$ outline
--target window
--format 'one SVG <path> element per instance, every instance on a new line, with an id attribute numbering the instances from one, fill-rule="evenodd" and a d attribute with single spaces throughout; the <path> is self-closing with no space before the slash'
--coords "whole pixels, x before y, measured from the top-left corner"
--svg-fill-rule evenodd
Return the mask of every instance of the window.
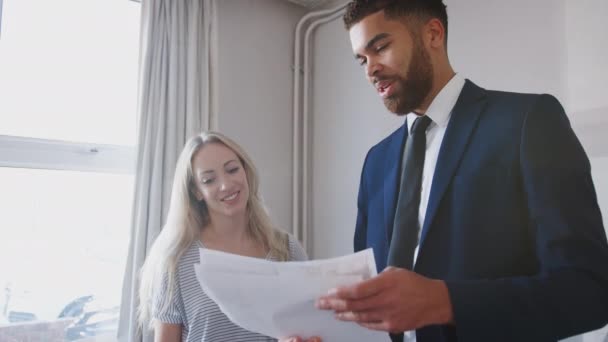
<path id="1" fill-rule="evenodd" d="M 115 334 L 130 229 L 135 157 L 137 88 L 139 48 L 140 3 L 128 0 L 0 0 L 0 326 L 0 340 L 26 340 L 60 336 L 69 341 L 85 338 L 90 341 L 112 338 Z"/>

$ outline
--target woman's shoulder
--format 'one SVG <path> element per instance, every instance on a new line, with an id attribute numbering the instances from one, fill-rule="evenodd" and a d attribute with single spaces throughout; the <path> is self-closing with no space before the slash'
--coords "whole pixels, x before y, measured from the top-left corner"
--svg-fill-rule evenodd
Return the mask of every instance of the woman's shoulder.
<path id="1" fill-rule="evenodd" d="M 289 252 L 289 261 L 304 261 L 309 259 L 306 252 L 296 237 L 289 233 L 285 232 L 287 239 L 288 246 Z"/>
<path id="2" fill-rule="evenodd" d="M 179 259 L 177 264 L 180 269 L 184 268 L 191 269 L 193 264 L 200 262 L 199 244 L 195 241 L 193 241 L 184 252 Z"/>

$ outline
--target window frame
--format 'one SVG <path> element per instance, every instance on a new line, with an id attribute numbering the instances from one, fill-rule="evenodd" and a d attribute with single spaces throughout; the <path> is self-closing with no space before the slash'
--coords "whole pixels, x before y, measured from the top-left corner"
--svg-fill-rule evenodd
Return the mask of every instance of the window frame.
<path id="1" fill-rule="evenodd" d="M 9 167 L 33 169 L 64 170 L 92 172 L 120 174 L 135 174 L 135 146 L 102 144 L 82 142 L 74 142 L 16 136 L 0 135 L 0 167 Z"/>

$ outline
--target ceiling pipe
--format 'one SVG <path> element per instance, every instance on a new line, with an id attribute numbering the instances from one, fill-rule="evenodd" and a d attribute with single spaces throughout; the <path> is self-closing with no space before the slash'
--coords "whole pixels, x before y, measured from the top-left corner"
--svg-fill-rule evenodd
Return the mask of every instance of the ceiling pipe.
<path id="1" fill-rule="evenodd" d="M 341 11 L 345 8 L 346 3 L 331 9 L 311 12 L 300 19 L 296 27 L 294 40 L 293 91 L 293 154 L 292 165 L 293 169 L 292 198 L 292 227 L 294 236 L 302 242 L 304 248 L 310 253 L 312 248 L 309 244 L 308 222 L 309 218 L 309 163 L 308 159 L 309 123 L 308 112 L 309 62 L 309 46 L 312 32 L 315 28 L 324 23 L 333 20 L 341 15 Z M 312 19 L 315 19 L 305 31 L 304 52 L 304 67 L 301 63 L 301 32 L 305 23 Z M 301 73 L 304 75 L 303 99 L 300 98 Z M 300 112 L 300 102 L 304 111 Z"/>

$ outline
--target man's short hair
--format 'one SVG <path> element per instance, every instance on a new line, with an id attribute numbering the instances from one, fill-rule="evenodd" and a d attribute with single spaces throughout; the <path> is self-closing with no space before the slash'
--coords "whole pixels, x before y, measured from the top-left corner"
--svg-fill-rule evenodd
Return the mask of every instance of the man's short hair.
<path id="1" fill-rule="evenodd" d="M 446 43 L 447 43 L 448 21 L 446 7 L 443 3 L 443 0 L 353 0 L 347 6 L 343 19 L 346 29 L 348 30 L 367 16 L 383 10 L 385 15 L 389 19 L 396 19 L 410 16 L 413 18 L 426 22 L 433 18 L 439 19 L 445 28 Z M 410 27 L 410 29 L 415 29 L 415 27 Z"/>

